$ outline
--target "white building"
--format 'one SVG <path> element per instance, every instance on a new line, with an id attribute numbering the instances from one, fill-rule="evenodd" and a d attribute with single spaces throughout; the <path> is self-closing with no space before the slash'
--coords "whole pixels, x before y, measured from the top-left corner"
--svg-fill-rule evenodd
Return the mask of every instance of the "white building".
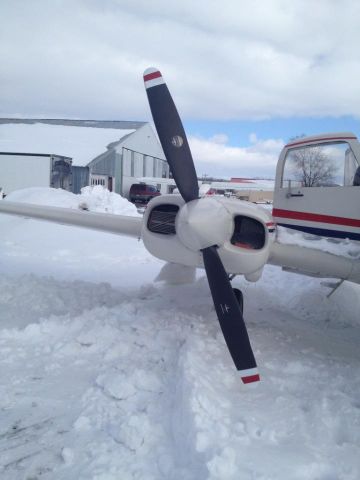
<path id="1" fill-rule="evenodd" d="M 169 177 L 169 169 L 159 141 L 154 131 L 147 122 L 121 121 L 96 121 L 51 119 L 47 120 L 37 119 L 0 119 L 0 152 L 10 153 L 15 152 L 26 155 L 36 153 L 62 156 L 72 158 L 72 176 L 73 192 L 78 193 L 81 187 L 87 184 L 93 185 L 100 184 L 124 196 L 128 195 L 131 184 L 139 182 L 138 177 L 158 177 L 165 178 Z M 1 162 L 0 164 L 0 180 L 1 178 Z"/>
<path id="2" fill-rule="evenodd" d="M 90 172 L 90 183 L 94 185 L 99 183 L 116 192 L 126 197 L 128 196 L 130 187 L 134 183 L 138 183 L 142 177 L 153 177 L 169 178 L 169 167 L 158 139 L 150 125 L 147 123 L 134 131 L 123 136 L 118 141 L 108 145 L 107 151 L 93 159 L 88 165 Z"/>

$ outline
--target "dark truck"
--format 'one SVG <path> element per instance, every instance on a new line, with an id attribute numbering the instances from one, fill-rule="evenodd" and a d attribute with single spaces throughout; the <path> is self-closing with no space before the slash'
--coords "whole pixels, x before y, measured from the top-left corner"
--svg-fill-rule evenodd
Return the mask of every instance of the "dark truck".
<path id="1" fill-rule="evenodd" d="M 161 195 L 158 189 L 154 186 L 143 183 L 133 184 L 130 188 L 129 195 L 129 199 L 131 203 L 138 204 L 146 204 L 153 198 L 157 196 Z"/>

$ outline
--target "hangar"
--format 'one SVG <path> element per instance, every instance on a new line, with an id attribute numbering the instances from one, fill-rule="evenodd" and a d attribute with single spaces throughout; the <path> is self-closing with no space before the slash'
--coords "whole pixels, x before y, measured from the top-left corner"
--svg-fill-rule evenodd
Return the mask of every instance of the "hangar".
<path id="1" fill-rule="evenodd" d="M 131 184 L 139 182 L 140 177 L 169 178 L 169 168 L 157 136 L 149 123 L 134 121 L 108 121 L 86 120 L 52 119 L 29 119 L 1 118 L 0 123 L 0 151 L 6 154 L 14 153 L 29 158 L 29 154 L 61 156 L 71 159 L 71 191 L 78 194 L 82 186 L 99 184 L 124 196 L 128 196 Z M 24 171 L 18 167 L 19 188 L 21 188 Z M 36 171 L 32 176 L 32 186 L 44 186 L 37 181 Z M 2 165 L 0 160 L 0 182 L 2 171 Z"/>
<path id="2" fill-rule="evenodd" d="M 92 160 L 88 165 L 90 173 L 90 185 L 100 184 L 106 186 L 110 191 L 114 191 L 128 198 L 130 188 L 133 183 L 139 182 L 142 177 L 161 178 L 169 178 L 169 167 L 164 155 L 162 148 L 150 124 L 146 123 L 134 131 L 121 137 L 118 141 L 112 143 L 107 146 L 107 150 Z"/>

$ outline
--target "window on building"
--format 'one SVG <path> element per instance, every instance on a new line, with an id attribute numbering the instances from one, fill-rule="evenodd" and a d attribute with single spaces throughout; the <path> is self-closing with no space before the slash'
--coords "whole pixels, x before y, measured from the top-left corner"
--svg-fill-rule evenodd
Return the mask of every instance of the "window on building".
<path id="1" fill-rule="evenodd" d="M 91 180 L 91 184 L 92 186 L 101 185 L 105 187 L 106 185 L 106 178 L 104 177 L 92 177 Z"/>
<path id="2" fill-rule="evenodd" d="M 153 176 L 154 166 L 154 161 L 153 157 L 149 156 L 145 156 L 145 170 L 144 175 L 145 177 L 149 177 Z"/>
<path id="3" fill-rule="evenodd" d="M 122 160 L 123 170 L 123 175 L 126 176 L 133 176 L 132 173 L 132 152 L 129 150 L 124 148 L 122 156 L 123 156 Z"/>
<path id="4" fill-rule="evenodd" d="M 134 161 L 134 153 L 135 152 L 131 151 L 131 160 L 130 158 L 131 166 L 131 174 L 130 172 L 131 177 L 134 177 L 135 172 Z"/>
<path id="5" fill-rule="evenodd" d="M 141 154 L 142 153 L 134 152 L 134 176 L 136 177 L 140 177 L 144 176 L 143 173 L 143 155 Z"/>
<path id="6" fill-rule="evenodd" d="M 167 163 L 163 162 L 162 163 L 162 178 L 167 178 Z"/>

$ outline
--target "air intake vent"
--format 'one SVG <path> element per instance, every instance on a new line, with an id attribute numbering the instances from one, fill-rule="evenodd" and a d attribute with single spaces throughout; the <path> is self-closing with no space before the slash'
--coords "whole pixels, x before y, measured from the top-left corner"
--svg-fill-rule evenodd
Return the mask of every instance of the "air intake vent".
<path id="1" fill-rule="evenodd" d="M 266 236 L 264 226 L 258 221 L 252 218 L 239 215 L 235 217 L 234 222 L 235 226 L 233 235 L 231 239 L 231 243 L 236 246 L 247 249 L 258 250 L 264 248 Z"/>
<path id="2" fill-rule="evenodd" d="M 175 225 L 175 219 L 179 208 L 177 205 L 169 204 L 163 204 L 155 207 L 151 212 L 148 219 L 147 226 L 151 232 L 156 233 L 167 235 L 172 235 L 176 234 Z"/>

